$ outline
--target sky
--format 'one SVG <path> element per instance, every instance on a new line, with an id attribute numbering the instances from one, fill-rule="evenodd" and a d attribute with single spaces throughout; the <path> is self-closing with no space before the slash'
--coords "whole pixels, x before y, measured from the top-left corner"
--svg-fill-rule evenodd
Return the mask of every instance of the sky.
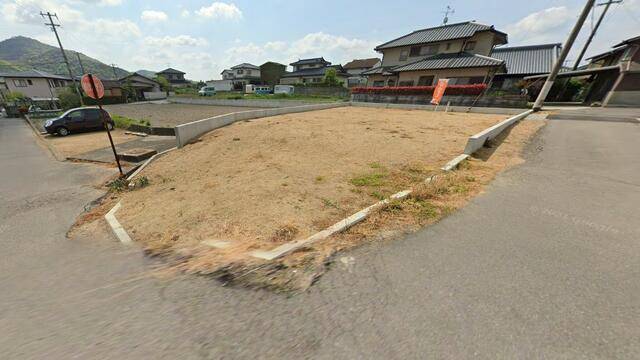
<path id="1" fill-rule="evenodd" d="M 321 56 L 335 64 L 347 62 L 355 58 L 382 57 L 373 50 L 375 46 L 415 30 L 442 24 L 444 8 L 448 5 L 456 11 L 449 16 L 449 23 L 473 20 L 492 25 L 509 35 L 509 46 L 564 42 L 585 1 L 513 0 L 449 0 L 444 2 L 396 0 L 392 2 L 327 0 L 321 2 L 277 0 L 194 1 L 136 0 L 0 0 L 0 40 L 19 35 L 28 36 L 48 44 L 56 45 L 54 34 L 44 24 L 39 11 L 55 12 L 61 25 L 59 32 L 64 47 L 81 52 L 108 64 L 114 63 L 129 71 L 143 69 L 157 71 L 171 67 L 187 72 L 186 77 L 193 80 L 219 79 L 223 69 L 245 62 L 259 65 L 269 60 L 288 64 L 300 58 Z M 640 35 L 640 0 L 624 0 L 622 4 L 612 5 L 586 56 L 606 51 L 621 40 Z M 574 59 L 603 7 L 598 7 L 581 32 L 568 59 Z"/>

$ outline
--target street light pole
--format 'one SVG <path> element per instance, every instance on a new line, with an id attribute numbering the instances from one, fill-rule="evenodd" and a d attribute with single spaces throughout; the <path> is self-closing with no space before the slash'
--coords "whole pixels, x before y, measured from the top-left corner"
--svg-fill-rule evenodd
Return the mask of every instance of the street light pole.
<path id="1" fill-rule="evenodd" d="M 534 104 L 533 109 L 535 111 L 541 110 L 543 104 L 550 91 L 561 68 L 574 42 L 590 12 L 596 0 L 587 0 L 585 6 L 565 43 L 559 56 L 554 65 L 552 70 L 544 84 Z"/>

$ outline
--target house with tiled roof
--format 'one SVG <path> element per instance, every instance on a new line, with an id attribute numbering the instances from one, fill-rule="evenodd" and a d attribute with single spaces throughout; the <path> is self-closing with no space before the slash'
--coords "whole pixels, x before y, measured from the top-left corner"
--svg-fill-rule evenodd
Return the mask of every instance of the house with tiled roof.
<path id="1" fill-rule="evenodd" d="M 290 64 L 293 68 L 293 72 L 288 72 L 282 75 L 280 80 L 280 84 L 285 85 L 308 84 L 317 84 L 323 82 L 327 70 L 332 68 L 336 70 L 337 77 L 342 82 L 344 86 L 347 86 L 347 79 L 349 75 L 341 65 L 333 65 L 322 57 L 318 58 L 301 59 Z"/>
<path id="2" fill-rule="evenodd" d="M 261 83 L 261 71 L 260 67 L 249 63 L 242 63 L 221 71 L 222 80 L 228 82 L 233 89 L 239 90 L 244 89 L 245 85 L 252 84 L 256 85 Z"/>
<path id="3" fill-rule="evenodd" d="M 343 65 L 344 70 L 350 75 L 347 81 L 349 86 L 349 87 L 360 86 L 366 86 L 367 77 L 362 75 L 362 73 L 376 67 L 380 66 L 382 63 L 381 59 L 377 58 L 368 58 L 364 59 L 355 59 Z"/>
<path id="4" fill-rule="evenodd" d="M 156 74 L 156 75 L 165 77 L 173 87 L 180 87 L 188 85 L 189 81 L 185 79 L 184 75 L 187 73 L 172 68 L 168 68 L 161 71 Z"/>
<path id="5" fill-rule="evenodd" d="M 524 77 L 541 74 L 549 73 L 557 60 L 561 49 L 561 43 L 505 47 L 497 47 L 493 49 L 490 55 L 493 58 L 505 61 L 505 72 L 496 74 L 493 80 L 493 89 L 502 90 L 517 90 L 517 84 L 522 81 Z"/>
<path id="6" fill-rule="evenodd" d="M 70 77 L 51 74 L 37 70 L 27 70 L 25 71 L 14 71 L 0 72 L 0 94 L 5 94 L 9 92 L 19 92 L 35 101 L 48 100 L 57 101 L 58 92 L 68 85 L 71 85 L 72 81 Z"/>
<path id="7" fill-rule="evenodd" d="M 368 77 L 367 86 L 422 86 L 433 85 L 441 78 L 449 78 L 449 84 L 464 84 L 487 83 L 495 74 L 505 72 L 505 61 L 491 56 L 492 50 L 497 46 L 506 44 L 508 41 L 506 33 L 496 30 L 493 25 L 487 25 L 472 21 L 445 25 L 418 30 L 389 41 L 376 47 L 375 50 L 383 54 L 382 64 L 362 73 Z"/>

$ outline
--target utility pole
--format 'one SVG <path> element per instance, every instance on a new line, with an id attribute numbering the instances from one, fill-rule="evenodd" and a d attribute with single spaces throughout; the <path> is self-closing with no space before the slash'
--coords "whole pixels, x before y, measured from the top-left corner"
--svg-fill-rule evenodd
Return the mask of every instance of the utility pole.
<path id="1" fill-rule="evenodd" d="M 449 19 L 449 14 L 454 14 L 455 12 L 454 8 L 453 10 L 448 4 L 446 8 L 447 9 L 443 12 L 445 15 L 443 21 L 443 25 L 445 25 L 448 23 Z"/>
<path id="2" fill-rule="evenodd" d="M 114 79 L 117 80 L 118 78 L 116 70 L 116 64 L 112 64 L 114 63 L 110 64 L 111 65 L 114 76 Z"/>
<path id="3" fill-rule="evenodd" d="M 597 21 L 588 38 L 578 57 L 577 58 L 572 70 L 576 70 L 580 64 L 586 52 L 605 16 L 608 10 L 612 4 L 618 4 L 622 2 L 622 0 L 610 0 L 605 3 L 600 3 L 595 6 L 605 6 L 604 10 Z"/>
<path id="4" fill-rule="evenodd" d="M 81 70 L 81 71 L 83 75 L 85 74 L 85 70 L 83 64 L 81 60 L 80 55 L 77 51 L 76 53 L 77 57 Z"/>
<path id="5" fill-rule="evenodd" d="M 533 109 L 535 111 L 541 110 L 543 104 L 566 58 L 574 42 L 590 12 L 595 3 L 595 0 L 587 0 L 585 6 L 572 30 L 563 46 L 562 50 L 543 86 L 534 104 Z"/>
<path id="6" fill-rule="evenodd" d="M 54 23 L 52 17 L 57 17 L 55 18 L 59 20 L 56 14 L 51 14 L 50 12 L 44 13 L 40 12 L 40 15 L 44 18 L 48 17 L 50 23 L 45 23 L 45 25 L 50 26 L 55 35 L 61 51 L 63 58 L 68 70 L 69 75 L 79 96 L 81 105 L 84 106 L 83 98 L 82 93 L 79 87 L 71 69 L 69 62 L 61 42 L 56 28 L 61 25 Z"/>

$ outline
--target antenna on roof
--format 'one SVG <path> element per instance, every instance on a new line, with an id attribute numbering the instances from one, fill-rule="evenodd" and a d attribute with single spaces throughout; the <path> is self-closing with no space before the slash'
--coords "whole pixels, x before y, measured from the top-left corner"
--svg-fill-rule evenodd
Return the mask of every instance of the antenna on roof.
<path id="1" fill-rule="evenodd" d="M 443 21 L 443 25 L 445 25 L 448 23 L 450 13 L 452 16 L 455 12 L 455 10 L 448 5 L 447 4 L 446 10 L 441 13 L 445 14 Z"/>

